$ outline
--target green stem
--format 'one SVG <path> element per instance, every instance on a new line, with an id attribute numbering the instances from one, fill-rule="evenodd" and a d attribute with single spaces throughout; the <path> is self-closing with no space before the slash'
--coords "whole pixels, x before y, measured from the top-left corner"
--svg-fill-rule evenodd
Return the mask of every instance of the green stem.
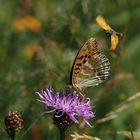
<path id="1" fill-rule="evenodd" d="M 65 130 L 61 129 L 60 130 L 60 140 L 65 140 Z"/>
<path id="2" fill-rule="evenodd" d="M 8 135 L 9 133 L 9 140 L 15 140 L 15 131 L 9 131 Z"/>

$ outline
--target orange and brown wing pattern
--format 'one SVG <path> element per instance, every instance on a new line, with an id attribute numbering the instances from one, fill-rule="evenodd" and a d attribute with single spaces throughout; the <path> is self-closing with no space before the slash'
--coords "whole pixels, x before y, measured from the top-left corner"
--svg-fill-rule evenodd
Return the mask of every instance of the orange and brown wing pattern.
<path id="1" fill-rule="evenodd" d="M 97 43 L 96 39 L 92 38 L 90 38 L 84 45 L 80 50 L 77 55 L 74 62 L 72 69 L 71 76 L 71 83 L 75 90 L 76 89 L 77 89 L 81 91 L 87 87 L 95 86 L 102 82 L 106 80 L 109 75 L 110 68 L 110 64 L 108 60 L 105 55 L 100 52 L 97 47 L 98 44 Z"/>

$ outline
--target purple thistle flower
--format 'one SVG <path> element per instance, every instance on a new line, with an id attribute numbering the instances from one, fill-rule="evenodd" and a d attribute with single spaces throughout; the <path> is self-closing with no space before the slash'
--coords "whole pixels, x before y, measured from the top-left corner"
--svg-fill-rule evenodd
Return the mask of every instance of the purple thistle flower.
<path id="1" fill-rule="evenodd" d="M 54 116 L 56 117 L 60 117 L 65 114 L 67 114 L 71 120 L 75 123 L 79 123 L 77 119 L 77 117 L 82 117 L 85 122 L 91 127 L 93 127 L 89 124 L 88 120 L 94 118 L 95 116 L 95 114 L 91 111 L 93 108 L 94 107 L 89 104 L 91 103 L 89 98 L 85 99 L 88 101 L 83 100 L 78 94 L 70 93 L 67 95 L 66 96 L 63 92 L 57 93 L 55 94 L 52 90 L 51 88 L 45 88 L 47 89 L 40 91 L 42 92 L 37 92 L 40 98 L 39 101 L 45 104 L 45 108 L 47 111 L 48 107 L 52 107 L 53 109 L 54 110 L 44 112 L 44 114 L 57 111 L 62 113 L 56 113 L 60 115 Z"/>

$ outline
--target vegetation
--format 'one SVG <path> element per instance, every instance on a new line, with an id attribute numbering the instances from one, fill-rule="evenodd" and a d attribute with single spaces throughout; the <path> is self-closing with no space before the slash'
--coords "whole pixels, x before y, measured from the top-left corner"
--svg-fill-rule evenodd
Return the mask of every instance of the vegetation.
<path id="1" fill-rule="evenodd" d="M 1 0 L 0 3 L 0 32 L 0 89 L 0 139 L 7 140 L 7 134 L 5 130 L 4 119 L 5 115 L 10 111 L 17 111 L 21 113 L 24 121 L 24 128 L 17 133 L 16 139 L 21 140 L 29 139 L 32 140 L 58 140 L 59 132 L 53 123 L 52 114 L 41 116 L 44 110 L 42 104 L 37 101 L 38 96 L 35 92 L 42 90 L 48 85 L 52 86 L 56 92 L 66 90 L 66 84 L 70 82 L 70 71 L 77 52 L 85 41 L 91 37 L 98 38 L 100 42 L 103 46 L 101 50 L 109 59 L 111 66 L 111 73 L 107 81 L 99 86 L 86 89 L 86 96 L 90 97 L 96 107 L 96 116 L 91 123 L 94 127 L 92 128 L 82 123 L 70 127 L 67 132 L 66 139 L 70 140 L 77 136 L 77 140 L 82 139 L 96 139 L 95 137 L 104 140 L 119 140 L 130 139 L 135 140 L 140 139 L 138 135 L 140 128 L 140 85 L 140 66 L 139 62 L 140 48 L 140 0 L 105 0 L 107 1 L 99 0 L 64 0 L 60 1 L 56 0 L 22 0 L 16 1 L 6 0 L 8 1 Z M 97 24 L 95 19 L 98 15 L 102 15 L 113 29 L 123 33 L 123 37 L 119 39 L 119 44 L 114 52 L 109 52 L 110 44 L 110 38 L 105 33 Z"/>

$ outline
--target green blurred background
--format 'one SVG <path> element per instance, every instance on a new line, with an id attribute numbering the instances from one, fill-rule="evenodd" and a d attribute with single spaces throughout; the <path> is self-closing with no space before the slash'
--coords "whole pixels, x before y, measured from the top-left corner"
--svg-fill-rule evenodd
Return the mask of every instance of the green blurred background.
<path id="1" fill-rule="evenodd" d="M 37 96 L 34 92 L 42 90 L 46 85 L 51 85 L 55 91 L 65 90 L 65 86 L 69 81 L 71 67 L 77 52 L 84 42 L 91 37 L 97 37 L 103 45 L 102 51 L 106 54 L 110 61 L 111 65 L 111 74 L 108 80 L 104 84 L 86 90 L 87 95 L 93 100 L 96 107 L 96 118 L 90 123 L 95 127 L 91 128 L 84 125 L 72 126 L 67 133 L 67 140 L 71 140 L 70 135 L 76 132 L 97 137 L 103 140 L 122 140 L 129 139 L 125 137 L 127 131 L 140 132 L 140 99 L 139 95 L 134 101 L 126 102 L 129 97 L 137 95 L 140 89 L 140 5 L 140 0 L 60 0 L 62 1 L 56 0 L 22 0 L 16 1 L 6 0 L 0 0 L 0 83 L 0 139 L 7 140 L 7 136 L 3 120 L 8 111 L 20 111 L 24 120 L 24 127 L 21 131 L 17 133 L 17 139 L 28 140 L 58 140 L 58 131 L 52 120 L 52 114 L 45 117 L 40 117 L 40 115 L 43 111 L 43 107 L 41 103 L 37 102 Z M 121 38 L 115 53 L 110 53 L 107 48 L 110 48 L 110 39 L 101 28 L 97 25 L 95 20 L 97 15 L 103 15 L 112 28 L 119 32 L 125 33 L 122 40 Z M 112 120 L 104 122 L 100 122 L 99 119 L 104 118 L 107 113 L 123 106 L 127 106 L 127 108 L 120 112 L 116 113 L 116 118 Z"/>

